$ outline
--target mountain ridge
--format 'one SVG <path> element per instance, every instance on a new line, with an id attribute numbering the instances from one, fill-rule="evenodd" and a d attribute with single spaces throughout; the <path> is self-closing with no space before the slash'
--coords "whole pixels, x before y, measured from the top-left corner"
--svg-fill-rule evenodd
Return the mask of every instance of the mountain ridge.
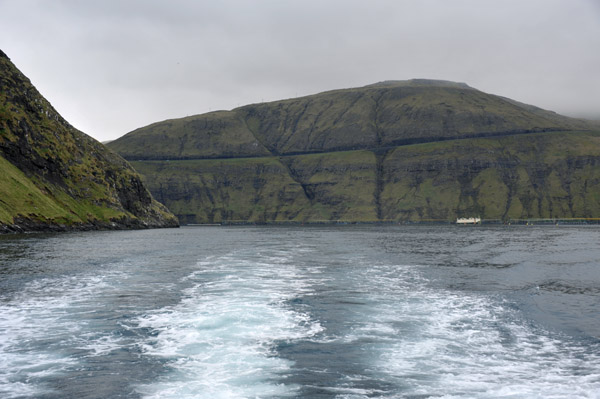
<path id="1" fill-rule="evenodd" d="M 414 79 L 407 81 L 388 81 L 356 88 L 333 90 L 298 98 L 246 105 L 229 111 L 218 111 L 158 122 L 135 130 L 108 144 L 128 160 L 227 158 L 241 156 L 283 155 L 384 147 L 461 138 L 472 138 L 535 132 L 595 129 L 591 122 L 565 117 L 555 113 L 498 96 L 486 94 L 463 83 L 420 79 Z M 456 103 L 457 94 L 465 90 L 470 94 L 463 104 L 451 104 L 440 100 L 451 98 Z M 492 110 L 479 109 L 482 98 L 491 104 Z M 238 141 L 237 148 L 226 135 L 235 135 Z M 228 141 L 227 149 L 220 145 L 219 140 Z M 404 120 L 394 120 L 398 115 L 408 115 Z M 400 124 L 404 130 L 399 132 L 393 130 Z M 400 99 L 384 99 L 399 94 Z M 457 115 L 457 108 L 468 115 Z M 318 126 L 325 118 L 328 125 Z M 447 114 L 435 120 L 431 116 Z M 145 141 L 145 137 L 152 137 L 151 142 Z M 468 127 L 464 119 L 473 125 Z M 324 118 L 323 113 L 331 113 Z M 436 105 L 434 96 L 438 96 Z"/>
<path id="2" fill-rule="evenodd" d="M 386 81 L 358 88 L 334 90 L 298 98 L 247 105 L 233 109 L 160 122 L 135 130 L 107 145 L 131 161 L 144 178 L 152 193 L 175 213 L 182 223 L 359 222 L 385 222 L 454 221 L 457 217 L 474 216 L 501 221 L 531 218 L 592 218 L 600 216 L 600 130 L 593 122 L 566 117 L 537 107 L 480 91 L 462 83 L 421 79 L 407 81 Z"/>

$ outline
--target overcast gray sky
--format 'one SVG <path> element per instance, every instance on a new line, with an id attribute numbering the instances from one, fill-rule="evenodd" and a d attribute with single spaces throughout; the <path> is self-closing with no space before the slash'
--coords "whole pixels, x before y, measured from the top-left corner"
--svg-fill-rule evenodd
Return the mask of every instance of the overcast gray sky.
<path id="1" fill-rule="evenodd" d="M 384 80 L 428 78 L 465 82 L 483 91 L 508 97 L 567 115 L 600 118 L 600 0 L 336 0 L 266 1 L 131 0 L 0 0 L 0 47 L 71 124 L 100 141 L 114 139 L 134 129 L 161 120 L 236 107 L 250 103 L 288 98 L 334 89 L 361 86 Z"/>

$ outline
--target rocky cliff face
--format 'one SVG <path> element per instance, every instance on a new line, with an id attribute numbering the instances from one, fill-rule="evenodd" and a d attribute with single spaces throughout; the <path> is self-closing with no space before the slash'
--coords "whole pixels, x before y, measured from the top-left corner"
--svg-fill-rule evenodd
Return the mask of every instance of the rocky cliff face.
<path id="1" fill-rule="evenodd" d="M 58 230 L 104 228 L 132 228 L 177 226 L 177 220 L 162 205 L 154 201 L 138 175 L 125 160 L 88 136 L 78 131 L 65 121 L 11 62 L 5 54 L 0 51 L 0 158 L 3 174 L 0 178 L 0 231 Z"/>
<path id="2" fill-rule="evenodd" d="M 396 147 L 385 153 L 364 150 L 279 157 L 212 160 L 162 161 L 133 161 L 133 165 L 145 178 L 152 193 L 178 215 L 182 223 L 249 222 L 326 222 L 330 221 L 365 222 L 453 221 L 458 217 L 475 216 L 502 221 L 532 218 L 596 218 L 600 213 L 600 132 L 557 132 L 541 134 L 530 134 L 508 137 L 461 140 Z"/>
<path id="3" fill-rule="evenodd" d="M 473 215 L 485 218 L 502 220 L 536 218 L 597 218 L 600 212 L 600 133 L 556 133 L 519 135 L 508 137 L 447 142 L 396 149 L 388 154 L 384 162 L 381 201 L 383 219 L 416 220 L 430 219 L 439 220 L 451 220 L 456 217 Z"/>
<path id="4" fill-rule="evenodd" d="M 565 117 L 508 99 L 483 93 L 460 83 L 420 80 L 402 82 L 385 82 L 361 88 L 334 91 L 297 99 L 250 105 L 233 110 L 162 122 L 135 131 L 108 145 L 133 162 L 134 167 L 144 176 L 152 193 L 177 214 L 184 223 L 249 221 L 254 222 L 287 221 L 309 222 L 328 221 L 451 221 L 463 216 L 478 216 L 489 219 L 595 217 L 600 215 L 600 169 L 596 163 L 600 154 L 599 129 L 590 122 Z"/>

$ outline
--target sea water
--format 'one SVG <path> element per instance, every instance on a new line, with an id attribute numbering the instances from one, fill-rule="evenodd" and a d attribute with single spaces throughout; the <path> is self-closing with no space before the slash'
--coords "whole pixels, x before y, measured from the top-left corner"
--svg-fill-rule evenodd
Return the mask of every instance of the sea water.
<path id="1" fill-rule="evenodd" d="M 94 232 L 0 237 L 0 398 L 600 398 L 600 228 L 592 226 L 345 226 L 249 227 L 187 227 L 176 229 L 121 232 Z"/>

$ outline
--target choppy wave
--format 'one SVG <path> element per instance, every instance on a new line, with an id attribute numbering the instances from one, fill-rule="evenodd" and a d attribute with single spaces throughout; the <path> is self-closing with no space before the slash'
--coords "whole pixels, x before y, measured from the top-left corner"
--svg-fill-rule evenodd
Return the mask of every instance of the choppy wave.
<path id="1" fill-rule="evenodd" d="M 156 383 L 138 387 L 138 391 L 151 398 L 219 398 L 272 397 L 294 396 L 297 387 L 285 385 L 277 381 L 290 370 L 290 361 L 278 357 L 274 350 L 275 341 L 290 341 L 313 336 L 323 330 L 318 322 L 311 319 L 309 315 L 291 310 L 286 304 L 287 300 L 302 292 L 305 288 L 294 267 L 286 263 L 285 253 L 277 257 L 264 260 L 269 262 L 244 261 L 244 256 L 227 256 L 199 262 L 199 270 L 184 279 L 194 285 L 184 291 L 184 299 L 177 305 L 156 310 L 139 318 L 137 327 L 151 330 L 150 337 L 142 345 L 144 354 L 165 358 L 169 372 Z"/>
<path id="2" fill-rule="evenodd" d="M 431 289 L 420 273 L 420 267 L 388 265 L 368 269 L 369 279 L 377 289 L 377 294 L 372 295 L 372 307 L 364 313 L 364 321 L 357 320 L 357 327 L 343 339 L 357 342 L 369 339 L 374 343 L 368 346 L 369 360 L 363 365 L 367 369 L 374 369 L 383 381 L 394 387 L 383 394 L 373 391 L 363 396 L 350 393 L 339 395 L 344 398 L 369 397 L 507 398 L 600 398 L 600 346 L 598 342 L 578 343 L 565 336 L 551 333 L 527 322 L 511 303 L 502 298 L 463 292 Z"/>
<path id="3" fill-rule="evenodd" d="M 570 263 L 568 276 L 562 275 L 563 266 L 552 264 L 554 255 L 546 255 L 543 266 L 535 263 L 538 235 L 531 231 L 527 248 L 494 246 L 488 253 L 485 239 L 469 236 L 476 250 L 448 267 L 443 263 L 453 259 L 455 241 L 443 231 L 433 230 L 437 237 L 447 237 L 430 253 L 420 230 L 409 230 L 401 240 L 388 231 L 369 230 L 233 229 L 180 229 L 176 237 L 155 233 L 167 242 L 158 250 L 135 235 L 136 253 L 111 265 L 97 261 L 97 270 L 83 269 L 75 274 L 65 273 L 60 277 L 37 276 L 28 283 L 16 282 L 10 295 L 0 293 L 0 397 L 91 398 L 115 396 L 157 398 L 483 398 L 600 398 L 600 342 L 590 334 L 571 335 L 543 327 L 521 307 L 524 295 L 539 312 L 555 312 L 554 319 L 591 329 L 599 296 L 594 277 L 599 241 L 588 232 L 553 231 L 556 240 L 573 235 L 586 239 L 582 263 Z M 508 241 L 502 230 L 486 233 L 499 242 Z M 507 267 L 479 267 L 486 258 Z M 545 242 L 546 248 L 559 252 L 556 242 Z M 48 262 L 60 262 L 60 255 L 44 257 Z M 130 253 L 123 246 L 119 258 Z M 488 280 L 493 288 L 480 285 Z M 159 258 L 167 246 L 170 252 Z M 422 266 L 413 260 L 424 259 Z"/>
<path id="4" fill-rule="evenodd" d="M 51 377 L 55 378 L 78 366 L 80 358 L 102 354 L 117 349 L 121 346 L 120 338 L 109 333 L 89 328 L 89 316 L 97 312 L 97 304 L 95 300 L 102 291 L 111 287 L 108 281 L 117 277 L 104 275 L 74 276 L 58 278 L 47 278 L 30 282 L 15 298 L 0 303 L 0 393 L 5 397 L 26 397 L 49 393 L 53 390 L 44 383 Z"/>
<path id="5" fill-rule="evenodd" d="M 143 345 L 145 354 L 166 358 L 167 374 L 158 382 L 137 388 L 147 397 L 214 397 L 218 398 L 275 397 L 310 397 L 317 392 L 322 397 L 357 398 L 439 397 L 444 398 L 596 398 L 600 388 L 600 348 L 596 343 L 585 346 L 539 328 L 525 320 L 509 301 L 502 297 L 432 288 L 421 267 L 412 265 L 375 264 L 362 258 L 348 259 L 341 268 L 301 261 L 294 252 L 248 260 L 240 253 L 199 263 L 200 270 L 185 278 L 194 285 L 185 291 L 185 299 L 175 306 L 159 309 L 139 319 L 139 327 L 152 330 L 151 336 Z M 333 302 L 346 319 L 336 328 L 309 304 L 316 299 Z M 321 353 L 323 364 L 303 364 L 301 354 L 291 355 L 278 352 L 282 348 L 292 348 L 291 353 L 309 348 Z M 346 358 L 353 364 L 335 371 L 335 362 L 325 362 L 327 356 L 345 357 L 340 348 L 351 348 L 360 355 Z M 317 385 L 294 383 L 302 373 L 311 374 Z"/>

